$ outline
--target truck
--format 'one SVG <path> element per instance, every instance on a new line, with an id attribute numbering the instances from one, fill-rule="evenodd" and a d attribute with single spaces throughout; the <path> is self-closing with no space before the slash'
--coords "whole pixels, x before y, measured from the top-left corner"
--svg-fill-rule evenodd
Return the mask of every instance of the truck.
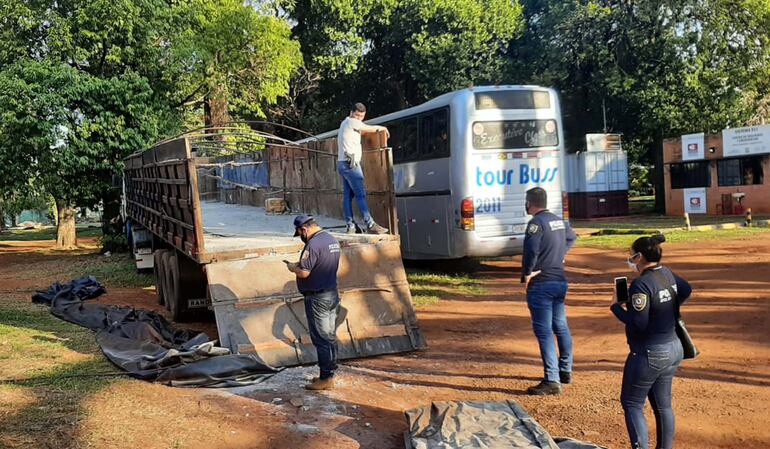
<path id="1" fill-rule="evenodd" d="M 153 269 L 158 303 L 166 307 L 175 321 L 183 321 L 191 316 L 214 312 L 220 345 L 235 353 L 254 353 L 266 364 L 277 367 L 299 365 L 317 361 L 305 315 L 302 295 L 298 292 L 293 274 L 287 270 L 283 260 L 298 261 L 303 245 L 293 234 L 292 218 L 294 213 L 309 213 L 341 242 L 341 260 L 338 275 L 341 304 L 337 330 L 340 359 L 417 350 L 427 345 L 418 325 L 400 250 L 393 184 L 393 162 L 384 132 L 365 138 L 363 162 L 371 212 L 378 222 L 387 224 L 392 233 L 383 235 L 337 233 L 345 229 L 342 208 L 342 187 L 336 171 L 336 141 L 309 142 L 302 145 L 240 124 L 191 131 L 130 155 L 124 161 L 124 216 L 129 239 L 139 269 Z"/>

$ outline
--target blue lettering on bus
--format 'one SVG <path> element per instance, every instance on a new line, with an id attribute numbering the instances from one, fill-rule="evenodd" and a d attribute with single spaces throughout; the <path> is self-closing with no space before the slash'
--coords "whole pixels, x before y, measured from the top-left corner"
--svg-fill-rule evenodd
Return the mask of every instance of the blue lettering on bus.
<path id="1" fill-rule="evenodd" d="M 554 180 L 558 171 L 558 167 L 546 168 L 547 169 L 535 168 L 530 168 L 528 164 L 522 164 L 520 167 L 518 181 L 522 185 L 532 183 L 548 183 Z M 515 171 L 513 169 L 505 170 L 483 171 L 478 166 L 476 180 L 478 186 L 507 185 L 512 185 L 514 182 L 514 175 Z"/>

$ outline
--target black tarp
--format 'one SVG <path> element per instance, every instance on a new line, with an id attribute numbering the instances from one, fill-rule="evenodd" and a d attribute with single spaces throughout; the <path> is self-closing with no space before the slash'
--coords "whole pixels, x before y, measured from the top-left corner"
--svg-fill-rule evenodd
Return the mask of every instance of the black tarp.
<path id="1" fill-rule="evenodd" d="M 32 302 L 49 306 L 52 314 L 64 320 L 96 331 L 96 339 L 106 357 L 116 365 L 138 378 L 174 386 L 219 387 L 242 386 L 261 382 L 279 371 L 259 361 L 255 356 L 230 354 L 228 349 L 220 347 L 203 332 L 176 329 L 162 316 L 155 312 L 113 305 L 89 304 L 83 301 L 95 298 L 107 291 L 92 275 L 76 279 L 67 284 L 54 283 L 47 291 L 38 291 L 32 298 Z"/>
<path id="2" fill-rule="evenodd" d="M 552 438 L 547 431 L 516 402 L 509 401 L 466 401 L 434 402 L 430 405 L 416 408 L 405 412 L 409 430 L 405 436 L 406 449 L 413 449 L 607 449 L 595 445 L 567 438 Z"/>

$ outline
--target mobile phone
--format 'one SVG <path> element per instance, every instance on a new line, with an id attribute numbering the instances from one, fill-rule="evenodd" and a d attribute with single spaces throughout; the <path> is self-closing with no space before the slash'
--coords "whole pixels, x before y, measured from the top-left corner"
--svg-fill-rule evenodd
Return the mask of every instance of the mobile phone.
<path id="1" fill-rule="evenodd" d="M 617 302 L 621 303 L 625 303 L 629 301 L 628 281 L 627 277 L 618 277 L 614 279 L 615 291 Z"/>

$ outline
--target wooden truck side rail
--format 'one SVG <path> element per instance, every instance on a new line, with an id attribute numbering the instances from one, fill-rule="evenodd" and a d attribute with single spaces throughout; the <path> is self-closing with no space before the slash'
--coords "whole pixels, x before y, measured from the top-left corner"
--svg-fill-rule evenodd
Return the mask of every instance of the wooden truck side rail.
<path id="1" fill-rule="evenodd" d="M 143 226 L 172 246 L 195 260 L 204 252 L 204 244 L 197 174 L 191 154 L 189 141 L 184 138 L 179 138 L 155 146 L 142 152 L 134 154 L 125 159 L 125 180 L 126 210 L 127 216 Z"/>

